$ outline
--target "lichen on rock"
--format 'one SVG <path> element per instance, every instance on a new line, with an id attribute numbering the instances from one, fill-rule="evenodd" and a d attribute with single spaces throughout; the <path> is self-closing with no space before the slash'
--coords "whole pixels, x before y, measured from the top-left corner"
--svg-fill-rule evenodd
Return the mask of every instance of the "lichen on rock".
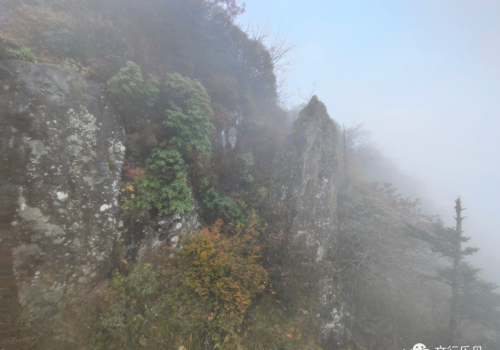
<path id="1" fill-rule="evenodd" d="M 17 209 L 11 220 L 10 228 L 1 232 L 0 248 L 8 247 L 12 251 L 15 275 L 17 279 L 19 300 L 22 307 L 22 317 L 31 318 L 44 317 L 44 322 L 49 324 L 57 319 L 60 300 L 68 296 L 71 290 L 87 290 L 106 278 L 110 271 L 110 260 L 120 178 L 119 172 L 110 169 L 107 162 L 112 162 L 118 168 L 122 167 L 124 154 L 123 135 L 111 105 L 103 95 L 99 84 L 87 80 L 77 72 L 49 64 L 37 64 L 19 61 L 7 61 L 1 63 L 9 73 L 1 76 L 0 81 L 3 91 L 0 95 L 0 132 L 2 166 L 1 175 L 8 187 L 17 194 L 10 202 L 10 206 Z"/>

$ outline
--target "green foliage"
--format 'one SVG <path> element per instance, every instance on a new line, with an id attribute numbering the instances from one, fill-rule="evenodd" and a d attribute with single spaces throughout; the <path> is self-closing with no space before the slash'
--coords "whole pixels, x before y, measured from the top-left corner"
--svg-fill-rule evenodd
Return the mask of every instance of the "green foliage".
<path id="1" fill-rule="evenodd" d="M 190 98 L 185 101 L 186 107 L 184 110 L 180 108 L 173 102 L 171 103 L 172 107 L 167 113 L 167 120 L 162 123 L 172 130 L 174 134 L 169 143 L 183 149 L 187 149 L 188 151 L 195 150 L 205 155 L 211 154 L 211 144 L 208 136 L 214 127 L 210 120 L 210 114 L 205 111 L 210 106 L 202 104 L 194 98 Z"/>
<path id="2" fill-rule="evenodd" d="M 158 296 L 159 282 L 155 273 L 151 265 L 147 264 L 142 266 L 138 266 L 126 277 L 117 275 L 109 281 L 108 288 L 105 295 L 105 301 L 109 303 L 101 315 L 101 325 L 109 334 L 107 337 L 112 339 L 111 344 L 118 344 L 126 349 L 131 349 L 135 344 L 139 345 L 143 340 L 143 334 L 150 332 L 154 321 L 158 314 L 156 299 Z M 93 337 L 93 342 L 99 341 L 99 337 Z"/>
<path id="3" fill-rule="evenodd" d="M 137 193 L 134 198 L 124 204 L 124 209 L 130 210 L 139 209 L 143 209 L 150 210 L 154 208 L 158 209 L 160 213 L 171 215 L 175 213 L 184 213 L 192 211 L 192 203 L 193 199 L 190 196 L 190 189 L 187 183 L 187 174 L 183 169 L 184 162 L 178 151 L 172 150 L 154 149 L 152 155 L 146 162 L 146 168 L 148 173 L 135 179 L 136 191 Z"/>
<path id="4" fill-rule="evenodd" d="M 223 196 L 212 188 L 206 192 L 202 196 L 202 200 L 207 209 L 211 211 L 213 215 L 218 216 L 223 215 L 229 217 L 238 218 L 241 214 L 241 212 L 236 201 L 232 197 L 228 196 Z"/>
<path id="5" fill-rule="evenodd" d="M 7 47 L 6 50 L 7 53 L 15 58 L 31 62 L 35 62 L 36 60 L 36 56 L 32 53 L 31 49 L 21 45 L 15 48 Z"/>
<path id="6" fill-rule="evenodd" d="M 210 120 L 213 113 L 210 107 L 210 98 L 201 84 L 197 81 L 176 73 L 167 75 L 167 79 L 162 83 L 154 76 L 150 75 L 148 79 L 144 79 L 139 66 L 131 61 L 107 82 L 106 90 L 112 98 L 119 103 L 123 113 L 130 115 L 136 120 L 138 115 L 153 115 L 158 113 L 153 108 L 166 109 L 166 120 L 163 121 L 163 125 L 168 128 L 172 135 L 168 143 L 177 147 L 181 150 L 194 151 L 207 155 L 211 153 L 211 146 L 209 134 L 214 128 Z"/>
<path id="7" fill-rule="evenodd" d="M 456 229 L 451 227 L 444 227 L 442 223 L 434 223 L 430 230 L 418 229 L 410 225 L 408 227 L 408 233 L 414 237 L 430 243 L 434 252 L 440 253 L 444 256 L 451 258 L 453 258 L 455 249 Z M 470 255 L 478 251 L 478 248 L 468 247 L 461 252 L 461 256 Z M 461 234 L 460 239 L 463 244 L 471 239 L 462 235 Z"/>
<path id="8" fill-rule="evenodd" d="M 252 153 L 245 153 L 245 154 L 238 155 L 237 160 L 239 175 L 240 180 L 244 182 L 245 183 L 250 183 L 254 181 L 253 177 L 250 173 L 254 165 L 254 157 Z"/>
<path id="9" fill-rule="evenodd" d="M 459 307 L 459 312 L 462 322 L 468 322 L 476 324 L 474 328 L 469 330 L 462 335 L 465 336 L 464 342 L 473 340 L 491 348 L 497 348 L 500 344 L 500 295 L 498 292 L 498 285 L 492 282 L 488 282 L 480 278 L 481 269 L 475 267 L 469 262 L 463 261 L 460 265 L 460 272 L 461 274 L 459 286 L 460 290 Z M 452 285 L 453 271 L 450 267 L 438 271 L 440 279 L 450 286 Z"/>
<path id="10" fill-rule="evenodd" d="M 210 96 L 208 95 L 206 90 L 198 80 L 182 76 L 178 73 L 168 73 L 166 79 L 163 83 L 163 98 L 168 101 L 170 101 L 184 109 L 187 107 L 186 102 L 190 99 L 194 99 L 197 105 L 201 106 L 205 111 L 206 113 L 211 114 L 212 112 L 209 106 L 211 101 Z"/>
<path id="11" fill-rule="evenodd" d="M 144 105 L 147 107 L 152 107 L 157 102 L 159 91 L 159 80 L 154 76 L 150 75 L 146 80 L 144 79 L 139 66 L 133 62 L 128 61 L 127 66 L 120 69 L 120 71 L 107 82 L 106 89 L 110 96 L 116 100 L 124 109 L 132 107 L 136 109 Z"/>
<path id="12" fill-rule="evenodd" d="M 207 156 L 211 151 L 211 146 L 209 135 L 214 128 L 210 120 L 213 114 L 210 104 L 210 98 L 205 89 L 199 81 L 184 77 L 177 73 L 167 75 L 167 79 L 162 83 L 162 90 L 161 99 L 167 102 L 166 120 L 162 123 L 170 130 L 173 135 L 169 142 L 170 144 L 189 151 L 195 150 Z"/>
<path id="13" fill-rule="evenodd" d="M 254 308 L 249 310 L 246 332 L 246 336 L 242 340 L 241 347 L 244 349 L 301 349 L 319 350 L 317 335 L 322 331 L 319 323 L 310 312 L 294 305 L 292 314 L 273 294 L 265 294 L 259 299 Z"/>

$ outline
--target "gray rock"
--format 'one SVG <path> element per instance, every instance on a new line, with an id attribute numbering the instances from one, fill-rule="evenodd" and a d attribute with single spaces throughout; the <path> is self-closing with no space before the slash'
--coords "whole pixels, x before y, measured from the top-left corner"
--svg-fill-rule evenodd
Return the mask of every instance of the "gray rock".
<path id="1" fill-rule="evenodd" d="M 274 161 L 273 186 L 273 194 L 277 200 L 283 202 L 287 208 L 289 219 L 293 222 L 292 227 L 293 233 L 297 238 L 306 234 L 308 247 L 316 250 L 317 257 L 322 258 L 327 250 L 334 244 L 337 237 L 337 193 L 334 181 L 334 174 L 337 168 L 336 149 L 338 141 L 337 130 L 332 119 L 328 115 L 325 105 L 314 96 L 310 102 L 300 113 L 298 118 L 293 125 L 292 131 L 286 138 Z"/>
<path id="2" fill-rule="evenodd" d="M 137 262 L 147 262 L 150 256 L 160 248 L 165 245 L 168 245 L 172 247 L 180 248 L 180 238 L 191 234 L 200 232 L 202 228 L 201 220 L 198 213 L 202 210 L 198 202 L 194 199 L 192 207 L 193 211 L 189 213 L 183 214 L 177 213 L 173 215 L 162 215 L 155 218 L 153 222 L 157 223 L 157 228 L 144 227 L 143 230 L 144 239 L 140 240 L 137 255 Z"/>
<path id="3" fill-rule="evenodd" d="M 15 195 L 2 196 L 2 207 L 8 205 L 16 210 L 12 215 L 2 216 L 4 229 L 0 233 L 0 248 L 7 247 L 12 251 L 15 276 L 18 282 L 19 300 L 25 317 L 44 317 L 44 322 L 49 323 L 57 317 L 61 302 L 77 285 L 80 290 L 92 289 L 109 275 L 110 259 L 117 213 L 120 176 L 124 153 L 124 136 L 111 106 L 103 96 L 99 84 L 88 81 L 77 72 L 49 64 L 36 64 L 13 60 L 2 63 L 2 72 L 0 76 L 0 155 L 1 159 L 0 178 L 3 192 Z"/>
<path id="4" fill-rule="evenodd" d="M 325 105 L 314 95 L 310 102 L 300 113 L 298 118 L 294 123 L 291 133 L 287 136 L 274 162 L 273 185 L 273 194 L 276 200 L 285 205 L 295 239 L 305 239 L 305 254 L 314 255 L 317 262 L 326 257 L 327 252 L 333 250 L 338 235 L 337 206 L 337 192 L 334 182 L 334 175 L 337 168 L 336 149 L 338 141 L 338 134 L 335 124 L 328 114 Z M 333 281 L 328 276 L 320 277 L 320 308 L 318 315 L 322 324 L 322 341 L 324 345 L 338 342 L 341 337 L 343 326 L 333 304 Z"/>

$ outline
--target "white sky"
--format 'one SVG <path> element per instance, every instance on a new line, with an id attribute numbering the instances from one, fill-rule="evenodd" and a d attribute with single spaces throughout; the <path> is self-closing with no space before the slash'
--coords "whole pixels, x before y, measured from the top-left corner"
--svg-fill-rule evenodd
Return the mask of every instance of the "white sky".
<path id="1" fill-rule="evenodd" d="M 424 190 L 423 196 L 429 197 L 447 224 L 452 226 L 454 201 L 460 194 L 468 217 L 464 222 L 465 235 L 472 237 L 470 245 L 482 248 L 471 260 L 484 269 L 487 278 L 500 283 L 500 97 L 500 1 L 465 0 L 323 1 L 247 0 L 247 14 L 240 18 L 241 22 L 251 21 L 271 24 L 276 32 L 287 33 L 289 40 L 299 42 L 292 56 L 297 62 L 290 77 L 290 88 L 294 91 L 298 88 L 308 94 L 316 83 L 315 93 L 327 106 L 330 116 L 340 123 L 363 122 L 372 133 L 373 138 L 388 156 L 399 163 L 402 170 L 422 182 Z"/>

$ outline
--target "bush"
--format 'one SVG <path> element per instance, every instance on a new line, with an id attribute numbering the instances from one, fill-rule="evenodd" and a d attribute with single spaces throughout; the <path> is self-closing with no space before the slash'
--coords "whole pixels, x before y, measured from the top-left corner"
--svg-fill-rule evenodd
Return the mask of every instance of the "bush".
<path id="1" fill-rule="evenodd" d="M 120 69 L 119 73 L 114 76 L 107 82 L 106 89 L 112 98 L 119 103 L 125 112 L 129 108 L 139 109 L 144 105 L 147 107 L 153 107 L 158 98 L 159 91 L 159 80 L 154 76 L 150 75 L 148 79 L 144 80 L 140 67 L 136 64 L 134 62 L 128 61 L 127 66 Z"/>
<path id="2" fill-rule="evenodd" d="M 169 74 L 163 85 L 162 100 L 168 101 L 168 106 L 166 114 L 167 119 L 162 123 L 174 134 L 169 143 L 180 148 L 184 148 L 190 151 L 193 149 L 206 155 L 211 152 L 211 146 L 209 135 L 214 128 L 213 124 L 210 122 L 213 112 L 210 106 L 210 98 L 205 89 L 199 81 L 184 77 L 177 73 Z"/>
<path id="3" fill-rule="evenodd" d="M 195 150 L 207 156 L 211 151 L 211 143 L 208 135 L 212 131 L 214 127 L 210 120 L 210 115 L 203 110 L 205 106 L 195 99 L 189 98 L 186 102 L 186 109 L 182 109 L 172 102 L 172 108 L 167 111 L 167 120 L 162 123 L 172 130 L 174 134 L 169 143 L 178 147 L 183 148 L 189 151 Z M 206 107 L 210 108 L 207 104 Z"/>
<path id="4" fill-rule="evenodd" d="M 127 66 L 123 68 L 107 82 L 106 90 L 119 105 L 123 113 L 137 121 L 137 115 L 149 116 L 151 115 L 161 119 L 166 118 L 162 124 L 169 129 L 172 135 L 169 144 L 188 151 L 194 150 L 207 156 L 211 151 L 211 146 L 209 134 L 214 128 L 210 120 L 213 114 L 210 105 L 210 98 L 201 84 L 196 80 L 184 77 L 177 73 L 167 74 L 167 78 L 161 85 L 157 77 L 151 75 L 145 80 L 138 65 L 129 61 Z M 159 115 L 157 111 L 166 111 L 166 115 Z"/>
<path id="5" fill-rule="evenodd" d="M 9 48 L 11 47 L 6 48 L 6 52 L 13 57 L 22 60 L 31 62 L 35 62 L 36 61 L 36 57 L 29 48 L 28 48 L 24 46 L 20 46 L 15 48 Z"/>
<path id="6" fill-rule="evenodd" d="M 187 184 L 187 174 L 183 169 L 184 162 L 178 151 L 170 150 L 154 149 L 151 157 L 146 162 L 147 174 L 136 178 L 135 183 L 135 189 L 137 193 L 132 199 L 124 204 L 123 208 L 127 210 L 142 209 L 150 210 L 156 208 L 161 213 L 169 215 L 176 213 L 183 213 L 192 211 L 192 204 L 193 200 L 190 196 L 190 189 Z"/>
<path id="7" fill-rule="evenodd" d="M 140 346 L 146 349 L 193 347 L 203 348 L 207 343 L 220 348 L 227 348 L 242 330 L 246 313 L 255 301 L 255 296 L 265 290 L 267 274 L 259 262 L 260 256 L 256 241 L 259 231 L 255 215 L 246 226 L 239 225 L 236 235 L 227 236 L 220 233 L 222 220 L 218 221 L 211 230 L 188 236 L 181 243 L 182 249 L 165 248 L 157 258 L 158 263 L 155 267 L 149 264 L 136 266 L 129 276 L 116 275 L 110 282 L 105 295 L 106 302 L 101 319 L 102 331 L 95 339 L 108 343 L 110 349 L 136 349 Z"/>
<path id="8" fill-rule="evenodd" d="M 222 196 L 212 188 L 202 195 L 202 201 L 205 205 L 207 209 L 209 209 L 214 216 L 219 216 L 223 215 L 229 217 L 237 218 L 242 214 L 236 202 L 232 197 L 228 196 Z"/>
<path id="9" fill-rule="evenodd" d="M 254 165 L 254 158 L 252 153 L 247 153 L 240 155 L 237 157 L 237 161 L 239 173 L 239 178 L 242 182 L 246 183 L 250 183 L 254 181 L 254 180 L 253 176 L 249 173 Z"/>
<path id="10" fill-rule="evenodd" d="M 210 113 L 209 105 L 211 100 L 202 84 L 197 80 L 182 76 L 178 73 L 169 73 L 163 83 L 163 88 L 164 99 L 172 102 L 184 109 L 186 106 L 185 102 L 189 99 L 194 99 L 201 105 L 206 105 L 205 108 L 208 107 L 205 112 Z"/>

